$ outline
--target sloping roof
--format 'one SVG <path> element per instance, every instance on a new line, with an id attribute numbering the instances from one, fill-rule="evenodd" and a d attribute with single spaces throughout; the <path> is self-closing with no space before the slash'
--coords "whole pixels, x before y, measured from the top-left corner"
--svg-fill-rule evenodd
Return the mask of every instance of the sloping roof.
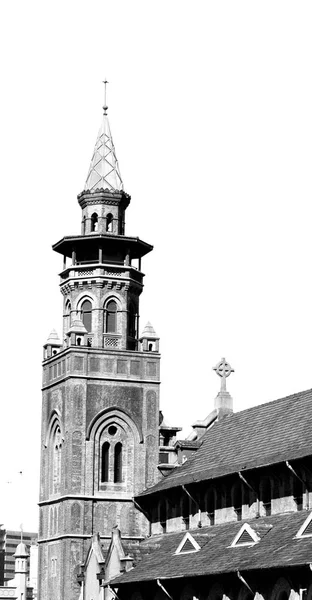
<path id="1" fill-rule="evenodd" d="M 249 525 L 256 531 L 260 538 L 259 542 L 252 546 L 229 547 L 242 526 L 242 522 L 227 523 L 191 531 L 192 535 L 201 548 L 198 552 L 186 554 L 175 554 L 176 549 L 183 539 L 185 532 L 155 536 L 141 543 L 140 546 L 145 556 L 132 570 L 113 580 L 112 585 L 120 585 L 129 583 L 172 578 L 192 577 L 240 571 L 303 565 L 311 563 L 311 538 L 301 539 L 293 539 L 307 516 L 306 510 L 301 512 L 281 514 L 249 520 Z M 149 555 L 145 552 L 150 544 L 154 544 Z"/>
<path id="2" fill-rule="evenodd" d="M 302 457 L 311 454 L 312 440 L 312 389 L 226 416 L 216 422 L 204 435 L 201 439 L 202 445 L 194 455 L 182 465 L 173 470 L 167 477 L 140 494 L 139 498 L 167 489 L 194 482 L 215 478 L 246 469 L 250 469 Z"/>
<path id="3" fill-rule="evenodd" d="M 84 189 L 92 192 L 98 189 L 107 189 L 112 191 L 119 190 L 123 190 L 123 183 L 121 177 L 114 145 L 107 115 L 104 113 L 101 125 L 98 134 L 87 178 Z"/>

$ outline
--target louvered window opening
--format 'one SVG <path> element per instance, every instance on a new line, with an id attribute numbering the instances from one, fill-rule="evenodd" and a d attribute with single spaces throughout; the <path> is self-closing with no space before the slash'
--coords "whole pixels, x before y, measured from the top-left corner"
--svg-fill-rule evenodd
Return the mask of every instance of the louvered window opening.
<path id="1" fill-rule="evenodd" d="M 303 536 L 306 535 L 312 535 L 312 521 L 311 519 L 306 528 L 301 535 Z"/>
<path id="2" fill-rule="evenodd" d="M 190 540 L 188 539 L 187 539 L 181 549 L 179 553 L 179 554 L 182 553 L 194 552 L 197 551 L 194 547 Z"/>
<path id="3" fill-rule="evenodd" d="M 255 542 L 247 531 L 244 531 L 240 537 L 237 541 L 235 545 L 236 546 L 243 544 L 254 544 Z"/>

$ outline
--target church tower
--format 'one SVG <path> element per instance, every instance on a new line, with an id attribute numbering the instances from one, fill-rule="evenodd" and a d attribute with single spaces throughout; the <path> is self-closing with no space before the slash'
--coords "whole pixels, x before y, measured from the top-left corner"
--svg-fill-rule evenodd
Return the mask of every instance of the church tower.
<path id="1" fill-rule="evenodd" d="M 152 250 L 152 246 L 135 237 L 125 235 L 125 213 L 131 198 L 124 190 L 107 115 L 107 106 L 104 112 L 84 190 L 77 198 L 82 211 L 80 235 L 65 237 L 52 247 L 63 256 L 63 269 L 60 275 L 60 287 L 63 298 L 63 327 L 62 340 L 53 330 L 44 346 L 39 541 L 39 600 L 78 600 L 77 569 L 84 559 L 93 533 L 99 533 L 104 548 L 109 545 L 112 529 L 117 524 L 124 540 L 135 541 L 148 534 L 147 520 L 135 507 L 132 497 L 158 480 L 159 356 L 158 339 L 150 324 L 139 338 L 139 301 L 143 286 L 142 257 Z"/>

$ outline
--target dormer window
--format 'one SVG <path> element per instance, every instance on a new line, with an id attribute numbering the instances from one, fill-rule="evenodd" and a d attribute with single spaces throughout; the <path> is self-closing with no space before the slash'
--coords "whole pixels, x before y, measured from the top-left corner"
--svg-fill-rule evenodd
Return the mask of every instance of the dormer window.
<path id="1" fill-rule="evenodd" d="M 260 538 L 258 534 L 252 528 L 248 523 L 245 523 L 238 532 L 230 546 L 231 547 L 248 546 L 252 546 L 259 542 Z"/>
<path id="2" fill-rule="evenodd" d="M 296 538 L 301 538 L 312 537 L 312 511 L 304 521 L 298 532 L 295 537 Z"/>
<path id="3" fill-rule="evenodd" d="M 93 213 L 91 217 L 91 232 L 97 232 L 98 230 L 98 217 L 97 213 Z"/>
<path id="4" fill-rule="evenodd" d="M 182 540 L 176 550 L 174 554 L 176 555 L 183 554 L 187 554 L 197 552 L 201 549 L 199 545 L 192 535 L 188 532 L 184 535 L 184 536 Z"/>

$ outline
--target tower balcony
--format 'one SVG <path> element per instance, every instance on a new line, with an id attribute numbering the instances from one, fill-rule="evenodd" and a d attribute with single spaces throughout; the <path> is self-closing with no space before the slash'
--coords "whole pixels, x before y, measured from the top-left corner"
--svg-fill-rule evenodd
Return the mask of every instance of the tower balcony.
<path id="1" fill-rule="evenodd" d="M 109 263 L 100 263 L 97 261 L 91 262 L 82 262 L 69 266 L 60 273 L 61 286 L 73 280 L 78 282 L 91 279 L 94 280 L 105 280 L 109 279 L 116 280 L 122 279 L 127 280 L 132 280 L 137 283 L 142 284 L 144 274 L 133 265 L 125 265 L 118 263 L 111 262 Z"/>

